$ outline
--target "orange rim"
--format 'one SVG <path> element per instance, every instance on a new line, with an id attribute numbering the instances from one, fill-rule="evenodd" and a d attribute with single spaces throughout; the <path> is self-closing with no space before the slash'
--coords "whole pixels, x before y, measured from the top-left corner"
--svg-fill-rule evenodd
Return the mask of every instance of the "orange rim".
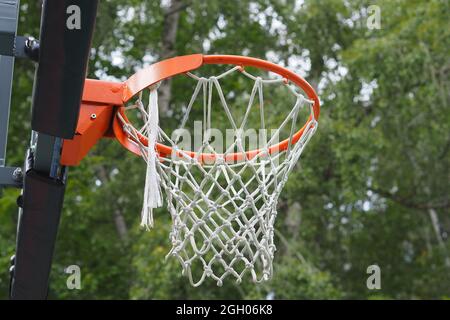
<path id="1" fill-rule="evenodd" d="M 319 99 L 315 91 L 309 83 L 300 76 L 293 72 L 283 67 L 267 61 L 255 58 L 231 55 L 209 55 L 193 54 L 195 55 L 182 56 L 169 59 L 156 63 L 151 66 L 136 73 L 123 83 L 123 103 L 127 102 L 141 91 L 150 86 L 162 80 L 200 68 L 203 64 L 227 64 L 245 67 L 249 66 L 258 68 L 275 73 L 286 79 L 301 88 L 312 101 L 314 101 L 313 110 L 315 120 L 318 120 L 320 113 L 320 104 Z M 116 137 L 125 148 L 137 155 L 142 156 L 138 146 L 124 130 L 124 124 L 131 124 L 125 113 L 125 106 L 118 107 L 117 113 L 121 115 L 123 123 L 117 115 L 114 117 L 113 128 Z M 220 156 L 227 162 L 239 162 L 247 159 L 251 159 L 262 152 L 261 148 L 242 153 L 232 153 L 225 156 L 209 153 L 203 153 L 199 154 L 191 151 L 183 151 L 184 154 L 192 158 L 196 158 L 201 162 L 213 162 Z M 289 145 L 289 137 L 279 143 L 267 149 L 270 154 L 286 150 Z M 156 149 L 159 154 L 164 157 L 171 155 L 173 151 L 172 147 L 157 142 Z M 297 143 L 312 120 L 312 116 L 310 116 L 302 128 L 295 133 L 292 137 L 292 144 Z M 148 146 L 148 141 L 146 137 L 138 133 L 139 140 L 143 145 Z M 180 152 L 176 156 L 182 156 Z"/>

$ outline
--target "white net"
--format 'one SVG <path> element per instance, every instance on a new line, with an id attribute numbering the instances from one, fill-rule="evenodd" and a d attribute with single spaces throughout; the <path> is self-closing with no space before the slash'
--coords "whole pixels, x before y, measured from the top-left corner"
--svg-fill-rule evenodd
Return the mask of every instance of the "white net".
<path id="1" fill-rule="evenodd" d="M 193 286 L 198 286 L 209 276 L 221 286 L 225 278 L 231 276 L 240 284 L 245 274 L 250 274 L 254 282 L 266 281 L 272 277 L 272 263 L 276 248 L 274 244 L 274 224 L 277 213 L 277 202 L 290 173 L 317 127 L 312 106 L 313 102 L 307 99 L 284 79 L 264 79 L 256 77 L 238 66 L 216 77 L 204 78 L 188 73 L 197 83 L 178 130 L 170 136 L 158 126 L 157 85 L 150 88 L 148 110 L 144 108 L 141 95 L 136 104 L 130 108 L 138 109 L 146 124 L 138 130 L 122 121 L 131 141 L 137 144 L 148 166 L 144 200 L 143 225 L 152 227 L 151 209 L 161 205 L 160 186 L 164 190 L 173 225 L 170 235 L 172 247 L 168 255 L 177 258 L 181 264 L 183 271 Z M 295 99 L 295 104 L 276 130 L 269 136 L 267 132 L 264 105 L 264 89 L 266 85 L 286 86 Z M 227 102 L 219 80 L 238 70 L 254 83 L 246 108 L 239 125 Z M 194 105 L 199 99 L 203 108 L 202 142 L 200 147 L 192 152 L 185 151 L 183 133 Z M 234 133 L 233 141 L 220 151 L 212 140 L 211 120 L 213 111 L 225 114 L 227 123 Z M 258 111 L 262 142 L 255 151 L 246 153 L 244 132 L 248 125 L 251 111 Z M 295 137 L 299 127 L 298 115 L 303 105 L 309 106 L 309 118 L 300 137 Z M 158 156 L 154 150 L 157 138 L 162 143 L 171 146 L 173 151 L 171 155 Z M 289 132 L 284 145 L 279 143 L 278 138 L 281 132 Z M 137 137 L 140 133 L 148 138 L 148 147 Z M 219 97 L 220 107 L 213 102 L 213 94 Z"/>

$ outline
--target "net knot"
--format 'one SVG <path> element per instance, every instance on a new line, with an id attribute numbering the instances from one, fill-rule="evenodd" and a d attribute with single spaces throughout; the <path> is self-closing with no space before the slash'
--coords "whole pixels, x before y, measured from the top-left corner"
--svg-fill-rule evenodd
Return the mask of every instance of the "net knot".
<path id="1" fill-rule="evenodd" d="M 185 213 L 189 213 L 192 212 L 192 208 L 190 207 L 185 207 L 182 209 Z"/>
<path id="2" fill-rule="evenodd" d="M 211 209 L 208 211 L 213 212 L 214 212 L 218 211 L 219 207 L 219 205 L 215 203 L 210 203 L 209 208 Z"/>
<path id="3" fill-rule="evenodd" d="M 212 84 L 218 81 L 216 76 L 212 76 L 207 79 L 208 81 L 208 83 Z"/>
<path id="4" fill-rule="evenodd" d="M 224 155 L 217 155 L 216 159 L 216 163 L 219 165 L 223 165 L 226 164 L 225 160 L 223 156 Z"/>
<path id="5" fill-rule="evenodd" d="M 206 226 L 206 221 L 204 220 L 199 220 L 201 221 L 197 221 L 197 226 L 200 228 L 204 226 L 205 224 Z M 205 239 L 205 243 L 208 242 L 209 244 L 210 240 L 209 239 Z"/>
<path id="6" fill-rule="evenodd" d="M 192 230 L 188 230 L 190 231 L 186 232 L 185 237 L 188 238 L 193 238 L 194 236 L 194 232 Z"/>
<path id="7" fill-rule="evenodd" d="M 211 267 L 207 265 L 205 265 L 204 268 L 205 275 L 209 277 L 210 276 L 213 274 Z"/>

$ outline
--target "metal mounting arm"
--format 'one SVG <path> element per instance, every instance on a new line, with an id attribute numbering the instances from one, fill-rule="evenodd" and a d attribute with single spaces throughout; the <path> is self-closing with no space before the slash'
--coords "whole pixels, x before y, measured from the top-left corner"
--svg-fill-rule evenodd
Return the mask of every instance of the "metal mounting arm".
<path id="1" fill-rule="evenodd" d="M 12 187 L 21 188 L 23 184 L 23 176 L 22 169 L 19 167 L 0 167 L 0 189 L 3 187 Z"/>

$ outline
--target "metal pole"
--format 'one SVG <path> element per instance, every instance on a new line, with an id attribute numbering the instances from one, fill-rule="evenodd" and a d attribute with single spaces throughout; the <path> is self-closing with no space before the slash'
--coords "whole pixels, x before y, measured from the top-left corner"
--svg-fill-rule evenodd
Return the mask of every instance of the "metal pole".
<path id="1" fill-rule="evenodd" d="M 5 166 L 6 160 L 6 152 L 8 128 L 9 119 L 13 72 L 14 60 L 13 56 L 0 56 L 0 167 Z M 19 9 L 19 0 L 14 1 L 10 0 L 0 0 L 0 46 L 3 46 L 2 51 L 13 51 L 14 41 L 16 35 Z"/>
<path id="2" fill-rule="evenodd" d="M 28 153 L 25 169 L 24 190 L 19 202 L 20 207 L 16 251 L 12 273 L 10 297 L 14 299 L 46 299 L 48 291 L 48 285 L 53 253 L 63 202 L 67 171 L 59 163 L 63 138 L 70 139 L 74 136 L 77 122 L 93 30 L 95 22 L 98 0 L 46 0 L 43 4 L 40 39 L 39 63 L 34 86 L 32 113 L 32 145 Z M 81 15 L 81 29 L 69 29 L 65 23 L 68 16 L 68 6 L 77 6 Z"/>

